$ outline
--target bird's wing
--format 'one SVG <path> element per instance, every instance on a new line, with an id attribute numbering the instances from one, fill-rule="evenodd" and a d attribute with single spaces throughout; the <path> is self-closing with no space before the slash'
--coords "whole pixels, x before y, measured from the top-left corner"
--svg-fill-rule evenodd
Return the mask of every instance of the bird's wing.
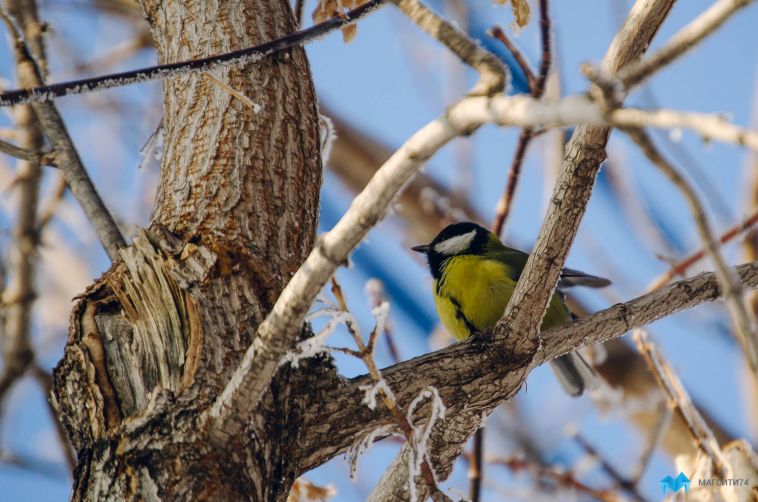
<path id="1" fill-rule="evenodd" d="M 568 268 L 563 268 L 558 284 L 558 287 L 563 289 L 578 286 L 583 286 L 593 288 L 602 288 L 611 284 L 610 280 L 597 276 L 592 275 L 576 270 Z"/>
<path id="2" fill-rule="evenodd" d="M 505 264 L 510 276 L 514 281 L 518 281 L 527 261 L 529 255 L 519 250 L 503 246 L 501 249 L 491 251 L 491 255 L 497 260 Z"/>
<path id="3" fill-rule="evenodd" d="M 597 276 L 592 275 L 570 268 L 563 268 L 558 284 L 558 288 L 564 289 L 576 286 L 583 286 L 593 288 L 602 288 L 611 284 L 610 280 Z M 506 264 L 511 272 L 511 277 L 515 280 L 519 279 L 528 259 L 529 255 L 523 251 L 505 246 L 501 249 L 494 252 L 496 259 Z"/>

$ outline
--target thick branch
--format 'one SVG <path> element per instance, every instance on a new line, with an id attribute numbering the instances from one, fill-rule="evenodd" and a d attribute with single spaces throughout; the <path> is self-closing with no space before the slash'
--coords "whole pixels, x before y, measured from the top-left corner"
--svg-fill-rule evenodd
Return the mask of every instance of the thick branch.
<path id="1" fill-rule="evenodd" d="M 341 263 L 384 215 L 388 206 L 418 168 L 452 138 L 473 132 L 481 124 L 467 128 L 461 127 L 448 117 L 442 117 L 415 134 L 398 153 L 392 156 L 351 205 L 351 209 L 328 234 L 322 238 L 279 297 L 271 312 L 259 327 L 257 335 L 234 374 L 210 411 L 214 436 L 236 434 L 248 414 L 258 403 L 275 373 L 282 356 L 292 347 L 306 313 L 318 293 Z M 437 16 L 416 0 L 395 0 L 398 7 L 424 30 L 444 44 L 464 61 L 481 74 L 473 93 L 489 96 L 499 92 L 504 88 L 506 75 L 504 67 L 497 58 L 482 49 L 464 34 Z"/>
<path id="2" fill-rule="evenodd" d="M 716 273 L 709 272 L 677 282 L 624 303 L 614 305 L 590 316 L 540 334 L 542 345 L 531 355 L 514 357 L 510 347 L 502 337 L 503 327 L 498 327 L 492 335 L 474 338 L 384 369 L 382 374 L 400 402 L 406 402 L 427 386 L 435 386 L 448 409 L 446 418 L 432 436 L 433 444 L 446 450 L 434 452 L 448 458 L 453 450 L 461 450 L 468 436 L 473 433 L 481 419 L 517 392 L 530 372 L 541 364 L 581 347 L 609 340 L 624 335 L 633 328 L 640 327 L 698 305 L 721 298 Z M 319 385 L 323 392 L 310 394 L 309 412 L 300 431 L 304 449 L 299 468 L 304 472 L 341 453 L 355 440 L 381 426 L 392 422 L 392 418 L 385 408 L 370 409 L 361 402 L 366 384 L 370 383 L 370 376 L 361 376 L 348 381 Z M 758 289 L 758 262 L 752 262 L 732 269 L 746 289 Z M 437 456 L 434 467 L 439 475 L 449 471 L 449 466 L 441 468 Z M 417 420 L 427 419 L 428 408 L 423 408 Z M 436 432 L 447 434 L 446 442 Z"/>
<path id="3" fill-rule="evenodd" d="M 609 127 L 583 126 L 577 129 L 567 147 L 563 165 L 555 185 L 549 208 L 535 245 L 503 316 L 496 326 L 497 337 L 502 337 L 506 344 L 521 351 L 539 346 L 538 329 L 556 285 L 558 278 L 587 206 L 601 162 L 605 159 L 605 148 L 610 132 Z M 642 55 L 670 10 L 675 0 L 638 0 L 632 8 L 624 24 L 612 42 L 603 61 L 603 71 L 612 74 Z M 476 409 L 468 409 L 455 418 L 467 424 L 461 426 L 456 440 L 446 437 L 433 454 L 442 464 L 435 466 L 438 472 L 446 472 L 452 467 L 452 458 L 459 453 L 470 435 L 475 431 L 481 418 Z M 404 486 L 407 473 L 396 468 L 390 475 L 394 486 Z M 439 432 L 437 439 L 448 434 Z"/>
<path id="4" fill-rule="evenodd" d="M 355 198 L 348 211 L 329 233 L 324 235 L 279 297 L 272 311 L 259 328 L 258 336 L 210 412 L 218 430 L 231 431 L 227 420 L 245 416 L 244 410 L 252 409 L 266 388 L 283 354 L 292 347 L 294 338 L 306 313 L 316 296 L 337 268 L 360 242 L 374 225 L 384 217 L 387 208 L 415 172 L 444 145 L 457 136 L 470 134 L 486 122 L 526 127 L 538 124 L 567 125 L 574 123 L 609 124 L 620 122 L 646 122 L 649 114 L 636 110 L 619 110 L 607 116 L 588 98 L 580 96 L 567 98 L 555 104 L 546 104 L 525 96 L 497 96 L 492 98 L 482 97 L 467 97 L 451 107 L 446 114 L 420 129 L 382 166 L 363 191 Z M 561 212 L 560 218 L 552 217 L 553 233 L 564 238 L 561 252 L 564 257 L 587 202 L 598 164 L 604 157 L 602 145 L 597 145 L 588 151 L 575 145 L 575 150 L 569 150 L 569 166 L 582 175 L 564 174 L 563 185 L 573 185 L 573 190 L 580 190 L 573 205 L 564 186 L 559 184 L 561 193 L 553 200 L 566 202 L 556 206 Z M 725 122 L 709 132 L 722 139 L 740 139 L 739 143 L 758 149 L 758 133 L 744 130 Z M 696 120 L 693 114 L 669 112 L 666 116 L 680 117 L 678 124 L 696 127 L 707 120 Z M 544 311 L 530 303 L 535 326 Z M 582 168 L 591 160 L 595 169 L 587 172 Z M 547 255 L 558 257 L 557 250 Z M 513 326 L 525 326 L 522 320 Z M 557 240 L 551 246 L 559 245 Z"/>
<path id="5" fill-rule="evenodd" d="M 247 416 L 242 410 L 249 410 L 256 406 L 276 369 L 283 354 L 293 346 L 293 342 L 306 313 L 316 296 L 340 264 L 384 215 L 388 206 L 417 169 L 444 145 L 456 136 L 475 130 L 479 125 L 459 124 L 450 111 L 447 117 L 440 117 L 417 132 L 382 166 L 363 191 L 353 201 L 349 210 L 330 232 L 321 237 L 310 255 L 293 277 L 279 297 L 271 312 L 260 326 L 256 341 L 248 350 L 242 362 L 212 409 L 211 414 L 217 429 L 230 430 L 227 421 L 239 416 Z"/>
<path id="6" fill-rule="evenodd" d="M 605 158 L 605 147 L 610 131 L 608 127 L 582 126 L 574 134 L 571 141 L 567 146 L 565 159 L 554 189 L 549 208 L 535 245 L 504 315 L 499 324 L 510 327 L 506 334 L 522 337 L 531 337 L 535 336 L 559 275 L 584 213 L 601 163 Z M 630 12 L 628 18 L 611 44 L 603 61 L 603 67 L 606 72 L 613 73 L 640 56 L 651 41 L 673 4 L 673 0 L 638 0 Z"/>

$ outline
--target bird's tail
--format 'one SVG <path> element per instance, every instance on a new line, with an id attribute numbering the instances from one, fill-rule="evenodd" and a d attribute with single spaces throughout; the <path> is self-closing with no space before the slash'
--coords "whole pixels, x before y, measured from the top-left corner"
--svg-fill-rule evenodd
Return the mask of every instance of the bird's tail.
<path id="1" fill-rule="evenodd" d="M 562 356 L 554 360 L 550 363 L 553 370 L 559 382 L 566 393 L 573 397 L 578 397 L 587 389 L 591 390 L 597 388 L 599 384 L 598 378 L 594 371 L 578 352 L 573 352 Z"/>

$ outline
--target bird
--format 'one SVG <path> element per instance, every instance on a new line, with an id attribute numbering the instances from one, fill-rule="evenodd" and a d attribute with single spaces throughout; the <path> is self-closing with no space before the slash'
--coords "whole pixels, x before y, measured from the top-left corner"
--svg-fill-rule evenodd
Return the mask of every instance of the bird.
<path id="1" fill-rule="evenodd" d="M 507 246 L 491 231 L 473 222 L 459 222 L 447 226 L 428 244 L 415 246 L 410 249 L 426 256 L 433 280 L 433 294 L 437 312 L 446 330 L 458 340 L 466 339 L 475 333 L 491 329 L 501 317 L 512 295 L 529 256 L 524 252 Z M 610 280 L 564 267 L 559 280 L 558 287 L 551 300 L 541 326 L 542 331 L 570 322 L 574 318 L 565 303 L 561 289 L 574 286 L 603 287 L 610 285 Z M 573 352 L 551 361 L 551 366 L 563 390 L 571 396 L 578 397 L 586 390 L 598 387 L 598 380 L 594 371 L 579 353 Z"/>

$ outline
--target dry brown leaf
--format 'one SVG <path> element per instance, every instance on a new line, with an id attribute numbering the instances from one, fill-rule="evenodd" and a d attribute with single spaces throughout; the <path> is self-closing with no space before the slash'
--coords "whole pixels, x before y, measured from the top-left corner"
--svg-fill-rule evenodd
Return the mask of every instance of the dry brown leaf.
<path id="1" fill-rule="evenodd" d="M 366 3 L 369 0 L 320 0 L 317 5 L 312 14 L 313 23 L 320 23 L 329 19 L 335 16 L 339 16 L 344 17 L 347 12 Z M 342 28 L 343 42 L 348 43 L 354 38 L 357 32 L 357 25 L 351 24 Z"/>
<path id="2" fill-rule="evenodd" d="M 348 43 L 354 38 L 357 32 L 357 24 L 351 24 L 342 28 L 343 42 Z"/>
<path id="3" fill-rule="evenodd" d="M 294 482 L 286 502 L 323 502 L 336 495 L 336 491 L 334 487 L 330 485 L 324 487 L 316 485 L 303 478 L 298 478 Z"/>
<path id="4" fill-rule="evenodd" d="M 530 18 L 530 8 L 527 0 L 511 0 L 511 4 L 516 24 L 521 28 L 525 27 L 528 23 Z"/>
<path id="5" fill-rule="evenodd" d="M 530 9 L 528 0 L 510 0 L 515 24 L 519 28 L 524 28 L 529 23 L 530 17 Z M 509 0 L 493 0 L 494 3 L 501 5 L 505 5 Z"/>

